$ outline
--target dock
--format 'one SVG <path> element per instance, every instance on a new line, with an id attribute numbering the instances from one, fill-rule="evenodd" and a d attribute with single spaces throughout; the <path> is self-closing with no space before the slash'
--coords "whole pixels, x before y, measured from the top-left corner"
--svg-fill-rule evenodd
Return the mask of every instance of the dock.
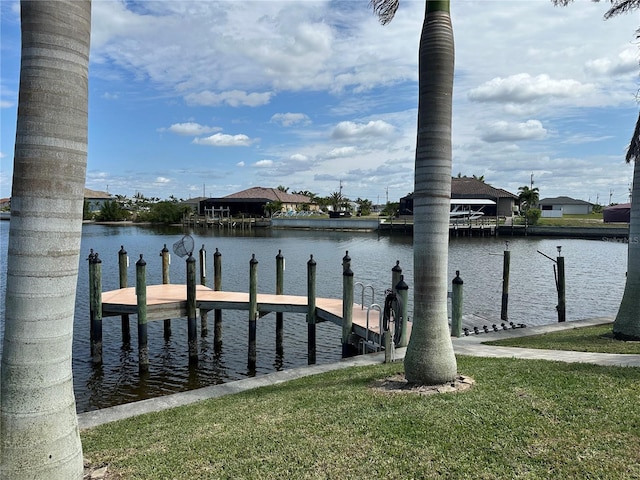
<path id="1" fill-rule="evenodd" d="M 169 318 L 181 318 L 187 316 L 187 284 L 161 284 L 147 286 L 146 302 L 147 306 L 147 321 L 162 320 Z M 250 296 L 249 292 L 217 291 L 202 285 L 196 285 L 196 307 L 201 313 L 216 310 L 231 310 L 250 311 Z M 308 296 L 265 294 L 257 293 L 257 309 L 261 318 L 271 312 L 290 313 L 308 313 Z M 138 313 L 136 290 L 134 286 L 102 293 L 102 316 L 107 317 Z M 381 313 L 377 310 L 372 310 L 354 302 L 352 317 L 353 333 L 364 340 L 368 339 L 380 346 L 380 323 Z M 316 297 L 316 313 L 318 321 L 328 321 L 342 327 L 343 323 L 343 300 Z"/>
<path id="2" fill-rule="evenodd" d="M 374 286 L 355 282 L 348 251 L 342 259 L 342 298 L 323 298 L 316 295 L 316 264 L 312 254 L 307 262 L 307 295 L 283 294 L 284 258 L 279 250 L 276 259 L 276 293 L 259 293 L 257 289 L 258 261 L 253 254 L 249 264 L 249 291 L 225 291 L 221 289 L 222 255 L 217 248 L 214 257 L 214 274 L 213 289 L 206 285 L 206 251 L 203 246 L 198 253 L 200 261 L 200 284 L 196 280 L 196 259 L 192 254 L 194 241 L 186 234 L 174 247 L 174 253 L 185 258 L 187 284 L 172 284 L 169 280 L 169 250 L 165 247 L 161 250 L 163 277 L 162 284 L 146 285 L 146 262 L 141 254 L 136 264 L 136 286 L 131 288 L 127 284 L 128 255 L 122 246 L 118 254 L 120 289 L 102 292 L 102 261 L 93 249 L 89 255 L 91 356 L 93 364 L 102 364 L 103 318 L 121 316 L 123 345 L 131 341 L 129 315 L 136 315 L 139 367 L 141 371 L 149 369 L 148 322 L 163 320 L 165 340 L 171 338 L 171 321 L 186 321 L 190 364 L 197 364 L 199 358 L 197 317 L 200 317 L 200 330 L 202 337 L 207 335 L 209 324 L 209 312 L 213 312 L 213 337 L 214 349 L 220 349 L 222 344 L 222 311 L 227 310 L 246 311 L 248 331 L 248 367 L 255 368 L 256 358 L 257 322 L 270 313 L 275 313 L 276 351 L 283 351 L 284 313 L 305 314 L 307 329 L 306 343 L 308 364 L 316 363 L 316 324 L 329 321 L 342 329 L 341 341 L 343 358 L 365 353 L 384 351 L 386 360 L 392 361 L 394 349 L 408 346 L 411 329 L 408 295 L 409 286 L 405 282 L 399 262 L 391 269 L 391 287 L 385 291 L 382 301 L 375 303 Z M 462 282 L 457 271 L 450 294 L 452 308 L 451 335 L 473 335 L 525 327 L 511 323 L 462 313 Z M 354 289 L 362 293 L 355 300 Z"/>

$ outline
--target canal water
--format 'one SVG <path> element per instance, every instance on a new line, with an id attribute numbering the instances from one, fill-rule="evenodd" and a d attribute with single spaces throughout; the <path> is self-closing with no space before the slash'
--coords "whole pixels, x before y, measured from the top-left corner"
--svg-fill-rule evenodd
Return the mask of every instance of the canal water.
<path id="1" fill-rule="evenodd" d="M 213 256 L 216 247 L 222 255 L 222 290 L 248 291 L 250 258 L 254 253 L 258 263 L 258 292 L 275 293 L 276 256 L 280 250 L 285 258 L 284 287 L 285 294 L 306 295 L 306 264 L 312 254 L 317 264 L 317 296 L 340 298 L 342 294 L 342 257 L 349 252 L 355 282 L 373 286 L 377 303 L 383 302 L 385 289 L 391 287 L 391 270 L 398 260 L 409 289 L 409 318 L 412 319 L 412 237 L 407 235 L 349 232 L 258 229 L 222 229 L 193 230 L 171 227 L 84 225 L 74 328 L 73 366 L 77 408 L 80 412 L 267 373 L 288 368 L 306 365 L 306 322 L 303 314 L 285 314 L 284 354 L 277 356 L 275 346 L 275 313 L 258 320 L 256 370 L 247 370 L 247 311 L 223 311 L 223 343 L 221 351 L 213 351 L 212 313 L 209 317 L 209 337 L 199 337 L 200 360 L 197 367 L 189 367 L 185 319 L 172 320 L 172 338 L 166 342 L 163 336 L 163 322 L 150 322 L 149 327 L 150 370 L 142 376 L 138 371 L 135 315 L 131 317 L 132 347 L 122 347 L 119 316 L 106 318 L 103 323 L 103 366 L 92 366 L 90 354 L 88 296 L 88 254 L 92 248 L 102 259 L 103 291 L 119 288 L 118 253 L 122 245 L 130 256 L 129 285 L 135 283 L 135 264 L 141 253 L 147 263 L 147 284 L 162 283 L 162 272 L 160 252 L 166 243 L 168 250 L 188 232 L 194 237 L 196 253 L 203 245 L 207 253 L 207 285 L 213 284 Z M 568 321 L 615 314 L 624 290 L 627 245 L 604 238 L 599 240 L 493 237 L 489 238 L 453 238 L 450 242 L 449 279 L 459 270 L 464 282 L 464 313 L 473 313 L 497 320 L 500 316 L 503 255 L 508 240 L 511 253 L 509 320 L 531 326 L 556 322 L 557 298 L 552 260 L 537 252 L 556 258 L 557 246 L 561 246 L 566 268 L 566 313 Z M 333 362 L 341 357 L 341 329 L 333 324 L 320 323 L 317 334 L 317 363 Z M 1 278 L 0 330 L 4 329 L 4 304 L 9 221 L 0 223 L 0 252 Z M 185 283 L 186 265 L 183 259 L 171 253 L 170 283 Z M 361 298 L 358 287 L 355 292 L 356 302 Z M 371 303 L 369 290 L 365 302 Z"/>

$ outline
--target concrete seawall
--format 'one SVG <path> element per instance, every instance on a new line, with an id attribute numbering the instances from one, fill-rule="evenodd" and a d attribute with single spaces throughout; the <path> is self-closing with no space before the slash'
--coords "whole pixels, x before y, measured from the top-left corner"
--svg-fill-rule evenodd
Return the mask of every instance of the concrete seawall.
<path id="1" fill-rule="evenodd" d="M 368 231 L 376 231 L 378 228 L 378 219 L 372 219 L 344 218 L 331 219 L 287 218 L 273 218 L 271 221 L 271 228 L 280 229 L 299 229 L 322 230 L 336 230 L 351 231 L 355 230 Z"/>
<path id="2" fill-rule="evenodd" d="M 578 238 L 597 239 L 607 241 L 627 241 L 629 233 L 628 225 L 623 226 L 597 227 L 549 226 L 531 226 L 526 228 L 523 226 L 502 226 L 498 227 L 498 236 L 538 236 L 549 237 Z"/>

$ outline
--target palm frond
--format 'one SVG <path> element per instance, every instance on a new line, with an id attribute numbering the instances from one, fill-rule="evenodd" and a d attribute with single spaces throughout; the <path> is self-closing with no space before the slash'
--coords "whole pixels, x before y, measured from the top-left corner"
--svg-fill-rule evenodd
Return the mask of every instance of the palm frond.
<path id="1" fill-rule="evenodd" d="M 397 10 L 399 6 L 399 0 L 370 0 L 370 5 L 373 10 L 374 14 L 376 14 L 381 24 L 384 25 L 388 24 L 394 17 Z"/>
<path id="2" fill-rule="evenodd" d="M 610 0 L 612 5 L 610 9 L 604 15 L 605 19 L 608 19 L 614 16 L 625 13 L 635 9 L 640 8 L 640 0 Z"/>
<path id="3" fill-rule="evenodd" d="M 636 162 L 640 161 L 640 112 L 638 118 L 635 128 L 625 159 L 629 164 L 632 160 Z"/>
<path id="4" fill-rule="evenodd" d="M 640 8 L 640 0 L 609 0 L 611 6 L 608 11 L 604 14 L 604 18 L 608 19 L 618 15 L 626 13 L 632 10 Z M 557 6 L 567 6 L 568 4 L 573 2 L 573 0 L 552 0 L 552 3 Z M 599 3 L 601 0 L 591 0 Z"/>

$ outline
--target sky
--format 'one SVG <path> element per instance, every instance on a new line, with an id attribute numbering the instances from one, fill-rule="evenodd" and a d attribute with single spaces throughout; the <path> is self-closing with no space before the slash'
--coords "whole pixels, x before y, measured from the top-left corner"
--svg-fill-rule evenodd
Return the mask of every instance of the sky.
<path id="1" fill-rule="evenodd" d="M 145 1 L 93 0 L 89 93 L 89 140 L 86 187 L 116 195 L 168 198 L 220 197 L 255 186 L 304 190 L 323 196 L 339 191 L 351 199 L 368 199 L 377 204 L 396 200 L 413 191 L 417 109 L 417 56 L 425 1 L 403 1 L 392 23 L 382 27 L 365 0 L 323 1 L 199 1 L 179 0 Z M 639 45 L 634 35 L 640 23 L 638 12 L 603 20 L 608 2 L 596 3 L 580 0 L 565 8 L 554 7 L 550 0 L 453 0 L 451 10 L 456 52 L 453 110 L 453 175 L 484 176 L 485 182 L 516 194 L 522 185 L 538 187 L 541 198 L 565 196 L 602 204 L 628 202 L 633 167 L 623 160 L 638 115 Z M 10 197 L 19 79 L 20 41 L 19 2 L 0 0 L 1 31 L 0 110 L 0 197 Z"/>

